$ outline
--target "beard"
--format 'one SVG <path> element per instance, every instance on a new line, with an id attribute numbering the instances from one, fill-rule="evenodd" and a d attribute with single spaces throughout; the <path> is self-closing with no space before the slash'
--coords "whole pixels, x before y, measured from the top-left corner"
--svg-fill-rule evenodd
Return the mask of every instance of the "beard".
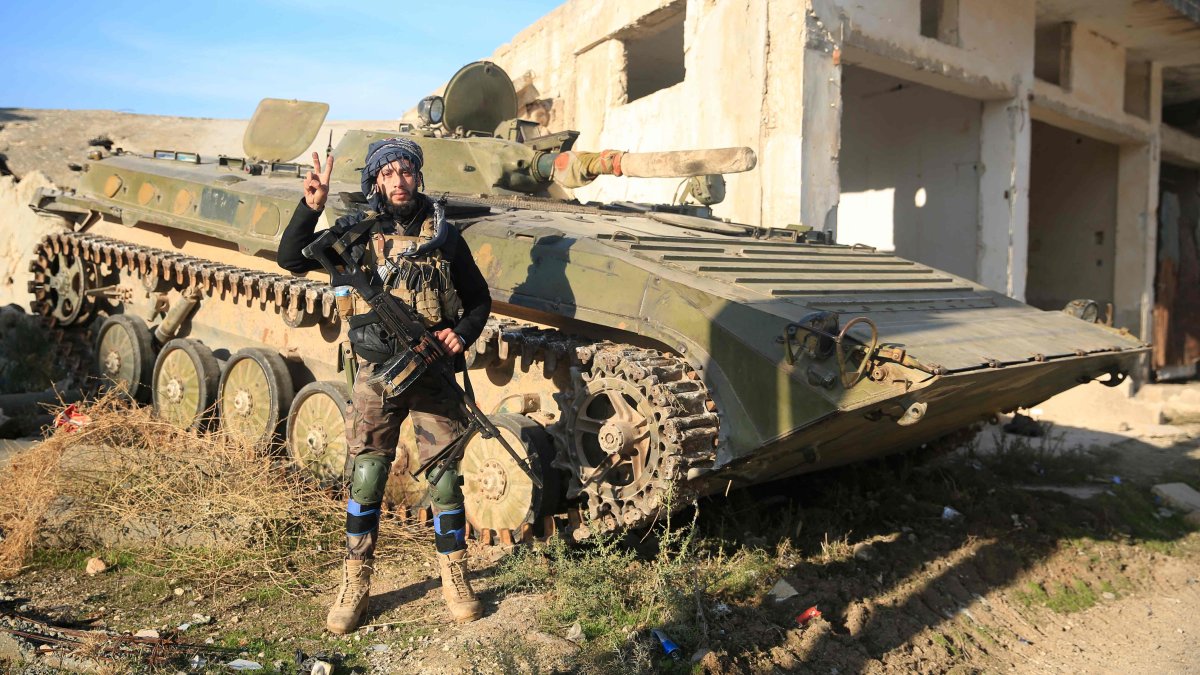
<path id="1" fill-rule="evenodd" d="M 388 200 L 383 200 L 384 211 L 395 220 L 402 222 L 406 222 L 412 219 L 424 206 L 425 200 L 422 194 L 418 192 L 413 192 L 410 199 L 403 203 L 397 205 Z"/>

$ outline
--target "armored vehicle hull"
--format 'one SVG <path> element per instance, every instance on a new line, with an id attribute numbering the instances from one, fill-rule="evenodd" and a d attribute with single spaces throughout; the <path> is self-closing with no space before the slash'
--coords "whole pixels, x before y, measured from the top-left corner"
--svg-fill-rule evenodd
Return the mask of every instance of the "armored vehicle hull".
<path id="1" fill-rule="evenodd" d="M 537 170 L 566 155 L 573 136 L 533 139 L 435 135 L 415 130 L 429 160 L 426 181 L 429 194 L 449 193 L 448 217 L 460 228 L 492 290 L 494 316 L 467 359 L 477 401 L 542 477 L 540 490 L 495 442 L 476 438 L 463 461 L 468 518 L 477 537 L 507 542 L 562 528 L 579 538 L 601 529 L 640 526 L 693 497 L 917 447 L 1001 411 L 1032 405 L 1084 381 L 1122 378 L 1146 347 L 1128 334 L 1060 312 L 1043 312 L 950 274 L 871 249 L 809 242 L 801 232 L 714 221 L 703 207 L 577 204 Z M 98 317 L 98 357 L 102 373 L 181 424 L 216 425 L 280 440 L 297 465 L 325 480 L 337 480 L 343 468 L 346 386 L 336 364 L 344 334 L 324 275 L 286 276 L 273 262 L 279 235 L 299 202 L 301 166 L 164 154 L 159 157 L 108 156 L 90 160 L 78 191 L 42 191 L 32 208 L 72 219 L 76 230 L 47 237 L 34 259 L 34 309 L 63 326 L 83 326 Z M 346 196 L 326 208 L 326 220 L 358 207 L 356 166 L 367 143 L 390 132 L 360 132 L 342 139 L 331 192 Z M 416 463 L 397 461 L 388 490 L 396 503 L 420 510 L 424 486 L 407 473 Z M 402 458 L 416 453 L 406 434 Z"/>

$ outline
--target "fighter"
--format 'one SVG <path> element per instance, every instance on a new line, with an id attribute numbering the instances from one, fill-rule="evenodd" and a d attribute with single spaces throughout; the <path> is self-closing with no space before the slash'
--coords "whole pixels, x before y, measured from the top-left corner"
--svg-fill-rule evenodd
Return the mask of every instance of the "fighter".
<path id="1" fill-rule="evenodd" d="M 446 221 L 443 205 L 422 194 L 424 157 L 420 146 L 408 138 L 389 138 L 370 144 L 361 174 L 361 185 L 368 209 L 338 218 L 331 230 L 340 235 L 367 219 L 375 219 L 367 244 L 359 254 L 374 274 L 371 282 L 410 305 L 450 356 L 458 356 L 480 336 L 492 305 L 487 285 L 459 231 Z M 371 316 L 370 308 L 354 290 L 337 288 L 338 310 L 350 327 L 348 336 L 357 356 L 345 365 L 357 368 L 346 428 L 351 491 L 347 505 L 347 546 L 342 583 L 325 622 L 331 633 L 344 634 L 357 630 L 368 607 L 380 513 L 387 477 L 395 460 L 400 424 L 412 415 L 422 464 L 460 435 L 465 426 L 461 407 L 440 393 L 438 383 L 420 379 L 395 396 L 370 383 L 377 367 L 387 360 L 387 334 Z M 436 484 L 431 485 L 435 547 L 445 601 L 454 620 L 461 623 L 480 618 L 483 610 L 467 578 L 464 499 L 457 464 L 435 473 Z M 303 182 L 304 195 L 279 243 L 278 265 L 297 274 L 318 268 L 319 263 L 304 256 L 303 249 L 318 238 L 315 228 L 327 200 L 334 158 L 327 154 L 324 166 L 314 152 L 313 167 Z"/>

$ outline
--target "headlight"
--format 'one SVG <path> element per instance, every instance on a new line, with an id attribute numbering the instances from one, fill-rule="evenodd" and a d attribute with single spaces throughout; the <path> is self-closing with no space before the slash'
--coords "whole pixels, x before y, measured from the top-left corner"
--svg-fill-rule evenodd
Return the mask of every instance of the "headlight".
<path id="1" fill-rule="evenodd" d="M 417 112 L 419 117 L 423 124 L 430 126 L 440 125 L 442 121 L 444 112 L 444 102 L 441 96 L 429 96 L 422 99 L 417 106 Z"/>

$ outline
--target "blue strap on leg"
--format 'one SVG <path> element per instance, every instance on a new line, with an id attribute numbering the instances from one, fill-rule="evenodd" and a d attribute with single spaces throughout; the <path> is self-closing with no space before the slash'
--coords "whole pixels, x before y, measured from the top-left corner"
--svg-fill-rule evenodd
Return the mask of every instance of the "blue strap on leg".
<path id="1" fill-rule="evenodd" d="M 438 553 L 447 554 L 466 549 L 465 534 L 465 511 L 461 508 L 450 510 L 442 511 L 434 515 L 433 521 L 435 536 L 435 546 Z"/>
<path id="2" fill-rule="evenodd" d="M 363 536 L 376 530 L 378 526 L 381 504 L 361 504 L 351 497 L 347 504 L 346 532 L 349 536 Z"/>

